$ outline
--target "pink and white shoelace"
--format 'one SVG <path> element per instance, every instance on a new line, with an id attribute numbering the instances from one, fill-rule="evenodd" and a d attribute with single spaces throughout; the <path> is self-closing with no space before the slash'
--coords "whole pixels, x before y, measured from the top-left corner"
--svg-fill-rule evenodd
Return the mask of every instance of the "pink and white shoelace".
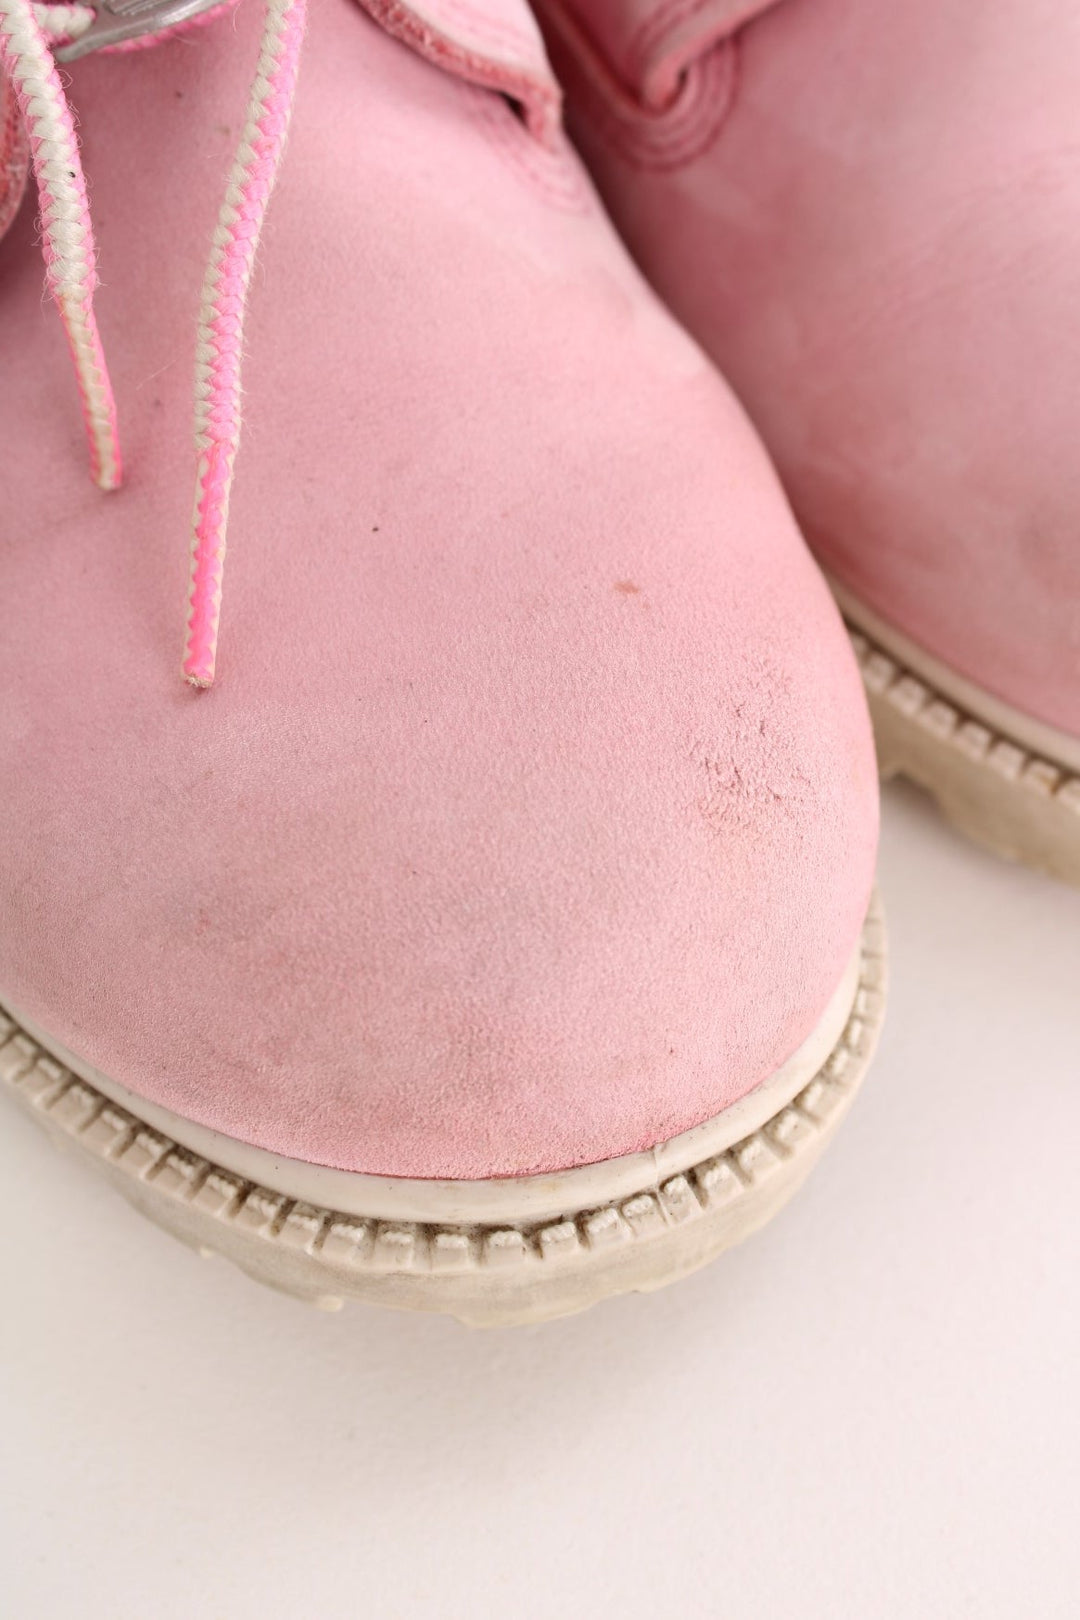
<path id="1" fill-rule="evenodd" d="M 230 492 L 241 427 L 241 369 L 246 301 L 260 233 L 285 142 L 294 96 L 308 0 L 266 0 L 266 19 L 247 114 L 216 225 L 203 286 L 196 341 L 194 426 L 197 467 L 191 538 L 190 590 L 182 670 L 186 681 L 203 689 L 214 680 Z M 78 383 L 94 481 L 103 490 L 115 490 L 123 478 L 115 402 L 93 308 L 97 279 L 95 247 L 77 137 L 53 50 L 92 27 L 97 13 L 85 6 L 0 0 L 0 65 L 9 75 L 29 137 L 40 206 L 40 226 L 48 286 L 64 324 Z"/>

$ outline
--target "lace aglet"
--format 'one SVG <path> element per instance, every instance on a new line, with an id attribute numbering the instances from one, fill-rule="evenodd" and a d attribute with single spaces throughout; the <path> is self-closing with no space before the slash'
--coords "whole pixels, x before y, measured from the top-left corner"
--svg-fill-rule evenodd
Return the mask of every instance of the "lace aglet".
<path id="1" fill-rule="evenodd" d="M 91 452 L 91 473 L 92 479 L 97 488 L 107 494 L 119 489 L 123 482 L 123 470 L 118 446 L 114 444 L 109 447 L 109 455 L 103 455 L 100 447 L 94 443 Z"/>
<path id="2" fill-rule="evenodd" d="M 214 682 L 224 562 L 229 485 L 235 447 L 215 441 L 200 456 L 197 479 L 197 491 L 191 550 L 191 565 L 187 635 L 181 673 L 187 683 L 200 689 L 208 689 Z"/>
<path id="3" fill-rule="evenodd" d="M 108 457 L 102 456 L 98 446 L 92 444 L 91 453 L 91 477 L 95 486 L 104 493 L 112 493 L 119 489 L 123 482 L 123 474 L 118 451 L 113 446 Z"/>
<path id="4" fill-rule="evenodd" d="M 58 293 L 57 302 L 73 359 L 82 405 L 84 423 L 90 450 L 91 476 L 97 488 L 107 492 L 115 491 L 122 483 L 123 471 L 113 392 L 92 305 L 88 296 Z"/>
<path id="5" fill-rule="evenodd" d="M 207 690 L 214 684 L 215 674 L 217 634 L 216 609 L 211 621 L 202 602 L 196 602 L 193 595 L 192 609 L 182 665 L 182 675 L 186 684 L 198 690 Z"/>

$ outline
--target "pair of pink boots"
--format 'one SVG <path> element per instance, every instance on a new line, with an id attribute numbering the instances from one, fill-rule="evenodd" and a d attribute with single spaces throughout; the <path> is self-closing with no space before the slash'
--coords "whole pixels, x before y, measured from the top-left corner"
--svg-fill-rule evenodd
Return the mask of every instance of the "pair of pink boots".
<path id="1" fill-rule="evenodd" d="M 243 4 L 225 21 L 179 0 L 148 13 L 0 0 L 0 440 L 4 445 L 0 555 L 0 1075 L 163 1225 L 283 1287 L 332 1307 L 351 1295 L 498 1322 L 551 1316 L 686 1272 L 767 1219 L 806 1175 L 862 1079 L 881 1022 L 883 947 L 873 893 L 878 771 L 858 664 L 869 692 L 882 764 L 926 782 L 957 822 L 991 846 L 1080 881 L 1080 325 L 1080 14 L 1065 0 L 543 0 L 538 25 L 522 0 L 323 0 L 304 29 L 304 0 Z M 61 322 L 43 307 L 40 239 Z M 561 129 L 563 91 L 570 129 L 609 214 Z M 40 216 L 19 204 L 33 168 Z M 804 534 L 853 628 L 850 639 Z"/>

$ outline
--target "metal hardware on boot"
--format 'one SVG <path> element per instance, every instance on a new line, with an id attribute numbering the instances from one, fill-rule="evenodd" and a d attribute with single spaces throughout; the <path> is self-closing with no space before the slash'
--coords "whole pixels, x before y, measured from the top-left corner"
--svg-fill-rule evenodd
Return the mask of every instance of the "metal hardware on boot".
<path id="1" fill-rule="evenodd" d="M 98 0 L 93 6 L 95 20 L 82 35 L 54 52 L 56 59 L 61 62 L 72 62 L 93 51 L 173 28 L 221 4 L 221 0 Z"/>

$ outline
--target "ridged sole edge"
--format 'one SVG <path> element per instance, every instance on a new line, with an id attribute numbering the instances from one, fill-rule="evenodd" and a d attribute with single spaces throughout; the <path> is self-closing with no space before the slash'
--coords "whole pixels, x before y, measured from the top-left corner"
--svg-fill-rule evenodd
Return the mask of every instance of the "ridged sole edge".
<path id="1" fill-rule="evenodd" d="M 848 630 L 868 698 L 882 779 L 903 775 L 929 791 L 948 820 L 970 839 L 1003 858 L 1017 862 L 1080 886 L 1080 779 L 1065 765 L 1034 752 L 1015 738 L 991 726 L 941 693 L 918 667 L 918 653 L 913 649 L 907 664 L 880 646 L 863 628 L 849 619 Z"/>
<path id="2" fill-rule="evenodd" d="M 859 984 L 850 1016 L 836 1045 L 814 1078 L 767 1123 L 722 1153 L 616 1202 L 567 1213 L 556 1221 L 460 1227 L 362 1219 L 297 1201 L 246 1181 L 190 1153 L 71 1073 L 7 1015 L 0 1012 L 0 1081 L 61 1146 L 71 1148 L 107 1177 L 142 1213 L 204 1255 L 222 1254 L 255 1279 L 330 1310 L 353 1298 L 393 1307 L 449 1313 L 469 1325 L 510 1325 L 568 1315 L 616 1293 L 653 1290 L 692 1271 L 759 1228 L 786 1203 L 805 1179 L 848 1108 L 872 1058 L 884 1016 L 886 951 L 882 913 L 875 895 L 862 934 Z"/>

